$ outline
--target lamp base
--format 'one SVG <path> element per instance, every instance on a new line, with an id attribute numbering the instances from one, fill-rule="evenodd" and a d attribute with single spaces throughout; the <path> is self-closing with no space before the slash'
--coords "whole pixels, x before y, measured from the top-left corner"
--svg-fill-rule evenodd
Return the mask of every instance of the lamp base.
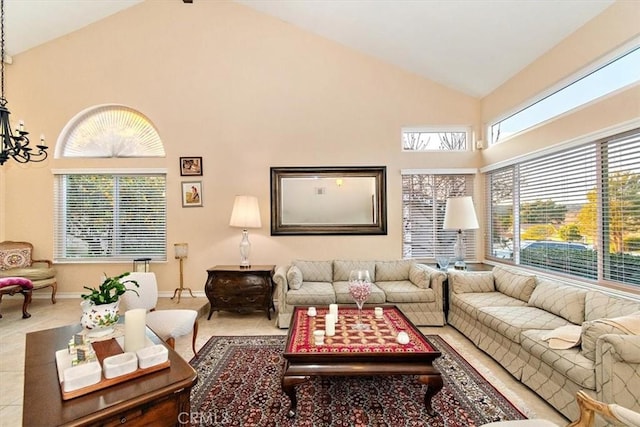
<path id="1" fill-rule="evenodd" d="M 251 244 L 248 237 L 248 230 L 244 229 L 242 233 L 242 239 L 239 246 L 240 248 L 240 254 L 241 258 L 240 267 L 242 269 L 250 268 L 251 266 L 249 259 L 250 250 L 251 248 Z"/>
<path id="2" fill-rule="evenodd" d="M 466 264 L 463 260 L 459 260 L 455 262 L 454 267 L 455 270 L 467 270 L 467 268 Z"/>
<path id="3" fill-rule="evenodd" d="M 173 299 L 176 297 L 177 294 L 177 303 L 181 302 L 180 301 L 181 293 L 184 291 L 188 291 L 191 296 L 195 298 L 195 297 L 193 294 L 191 289 L 187 287 L 178 287 L 180 288 L 176 288 L 172 297 L 170 298 Z"/>

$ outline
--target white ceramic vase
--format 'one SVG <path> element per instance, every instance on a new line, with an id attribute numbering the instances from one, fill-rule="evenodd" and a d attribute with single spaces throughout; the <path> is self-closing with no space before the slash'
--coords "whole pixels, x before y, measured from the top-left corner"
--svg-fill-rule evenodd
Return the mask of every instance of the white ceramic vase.
<path id="1" fill-rule="evenodd" d="M 91 301 L 87 300 L 83 300 L 81 303 L 82 312 L 81 321 L 81 325 L 88 330 L 90 336 L 101 336 L 109 334 L 114 330 L 113 326 L 117 323 L 119 318 L 118 311 L 119 299 L 117 302 L 108 304 L 96 305 Z"/>

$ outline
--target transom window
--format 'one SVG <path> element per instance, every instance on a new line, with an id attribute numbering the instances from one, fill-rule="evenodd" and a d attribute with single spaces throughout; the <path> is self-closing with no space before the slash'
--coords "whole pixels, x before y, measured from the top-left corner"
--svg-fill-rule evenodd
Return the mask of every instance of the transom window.
<path id="1" fill-rule="evenodd" d="M 455 127 L 435 128 L 429 127 L 408 127 L 402 129 L 402 147 L 403 151 L 464 151 L 469 149 L 469 127 L 459 126 Z"/>

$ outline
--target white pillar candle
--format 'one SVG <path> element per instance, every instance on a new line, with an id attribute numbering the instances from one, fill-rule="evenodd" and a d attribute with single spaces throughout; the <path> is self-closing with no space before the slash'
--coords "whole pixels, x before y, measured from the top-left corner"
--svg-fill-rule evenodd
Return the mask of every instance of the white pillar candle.
<path id="1" fill-rule="evenodd" d="M 133 309 L 125 312 L 125 322 L 124 351 L 127 352 L 134 352 L 145 347 L 146 333 L 146 309 Z"/>
<path id="2" fill-rule="evenodd" d="M 333 314 L 330 313 L 325 315 L 325 326 L 326 336 L 334 336 L 335 334 L 335 318 Z"/>
<path id="3" fill-rule="evenodd" d="M 330 304 L 329 307 L 329 313 L 333 315 L 334 323 L 334 324 L 337 323 L 338 319 L 338 305 L 336 304 Z"/>

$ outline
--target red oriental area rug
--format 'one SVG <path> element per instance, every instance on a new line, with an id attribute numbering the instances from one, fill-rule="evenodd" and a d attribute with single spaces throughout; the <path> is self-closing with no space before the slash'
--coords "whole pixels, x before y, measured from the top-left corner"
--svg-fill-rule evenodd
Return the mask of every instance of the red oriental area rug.
<path id="1" fill-rule="evenodd" d="M 433 363 L 442 373 L 444 388 L 432 399 L 436 415 L 430 418 L 424 407 L 424 386 L 411 376 L 363 377 L 317 377 L 297 387 L 298 412 L 295 418 L 288 418 L 289 398 L 282 392 L 280 382 L 284 365 L 283 353 L 286 336 L 240 337 L 213 337 L 200 349 L 198 358 L 190 362 L 198 373 L 198 381 L 191 393 L 191 421 L 193 425 L 206 426 L 387 426 L 472 427 L 495 421 L 525 419 L 524 415 L 491 385 L 438 335 L 427 335 L 427 341 L 443 355 Z"/>

